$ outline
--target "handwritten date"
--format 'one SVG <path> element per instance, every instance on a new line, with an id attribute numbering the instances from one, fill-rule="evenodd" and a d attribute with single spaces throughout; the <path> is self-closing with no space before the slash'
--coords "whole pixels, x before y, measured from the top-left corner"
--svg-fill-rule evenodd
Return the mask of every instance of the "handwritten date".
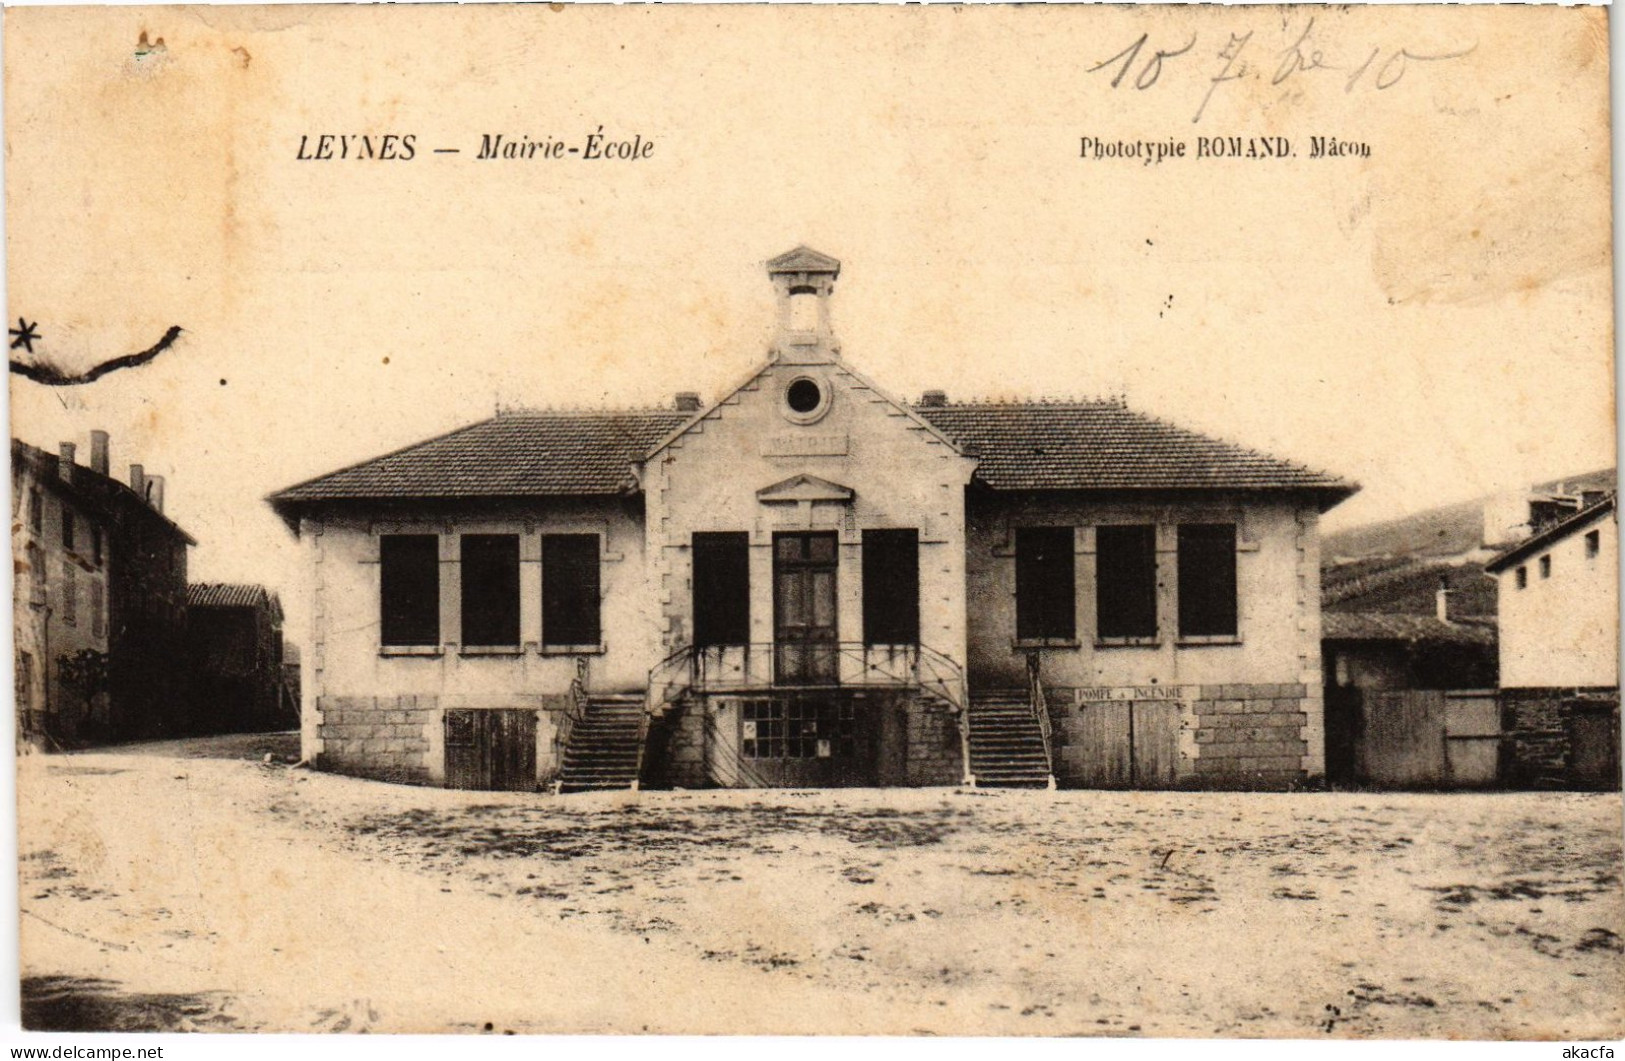
<path id="1" fill-rule="evenodd" d="M 1385 91 L 1399 84 L 1413 66 L 1457 60 L 1473 52 L 1476 44 L 1448 51 L 1414 51 L 1408 47 L 1373 45 L 1330 56 L 1317 39 L 1315 17 L 1310 17 L 1299 30 L 1286 33 L 1287 46 L 1272 53 L 1252 30 L 1229 34 L 1220 48 L 1202 47 L 1201 37 L 1194 33 L 1184 42 L 1154 42 L 1149 33 L 1143 33 L 1117 53 L 1087 68 L 1086 72 L 1110 74 L 1109 88 L 1149 92 L 1172 70 L 1193 70 L 1203 93 L 1191 122 L 1200 122 L 1222 86 L 1244 79 L 1267 78 L 1271 86 L 1282 86 L 1296 79 L 1340 79 L 1345 94 L 1363 90 Z"/>

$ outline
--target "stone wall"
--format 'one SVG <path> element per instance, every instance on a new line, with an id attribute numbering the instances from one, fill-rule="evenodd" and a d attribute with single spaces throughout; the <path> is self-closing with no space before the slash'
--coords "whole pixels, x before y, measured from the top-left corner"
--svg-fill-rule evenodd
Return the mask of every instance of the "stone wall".
<path id="1" fill-rule="evenodd" d="M 1568 722 L 1575 702 L 1618 703 L 1619 695 L 1617 688 L 1526 687 L 1501 689 L 1501 728 L 1504 735 L 1500 771 L 1502 782 L 1514 788 L 1558 787 L 1567 783 L 1571 756 Z"/>
<path id="2" fill-rule="evenodd" d="M 697 788 L 710 787 L 705 756 L 704 713 L 698 704 L 674 707 L 663 717 L 652 721 L 645 761 L 644 782 L 649 788 Z"/>
<path id="3" fill-rule="evenodd" d="M 1305 781 L 1304 759 L 1309 753 L 1308 733 L 1307 686 L 1299 684 L 1203 686 L 1201 699 L 1194 704 L 1194 778 L 1196 785 L 1258 789 L 1285 788 Z"/>
<path id="4" fill-rule="evenodd" d="M 443 720 L 447 709 L 536 709 L 536 762 L 538 787 L 547 788 L 558 775 L 563 754 L 559 723 L 568 706 L 568 695 L 535 693 L 498 702 L 474 702 L 424 695 L 360 696 L 320 696 L 315 702 L 314 726 L 322 749 L 312 763 L 321 770 L 400 783 L 442 785 L 446 780 Z"/>
<path id="5" fill-rule="evenodd" d="M 1280 789 L 1301 785 L 1319 774 L 1307 764 L 1321 762 L 1321 749 L 1311 747 L 1318 738 L 1321 700 L 1303 683 L 1245 683 L 1158 687 L 1053 688 L 1046 691 L 1052 728 L 1052 755 L 1057 784 L 1068 787 Z"/>
<path id="6" fill-rule="evenodd" d="M 323 696 L 317 702 L 317 728 L 323 748 L 314 765 L 324 770 L 397 782 L 428 784 L 433 773 L 429 759 L 431 745 L 440 746 L 435 733 L 442 717 L 437 700 L 431 696 L 401 695 L 377 697 L 361 696 Z"/>
<path id="7" fill-rule="evenodd" d="M 965 769 L 957 717 L 948 706 L 940 701 L 919 697 L 912 700 L 907 709 L 906 744 L 906 768 L 907 784 L 911 786 L 955 786 L 962 782 Z"/>

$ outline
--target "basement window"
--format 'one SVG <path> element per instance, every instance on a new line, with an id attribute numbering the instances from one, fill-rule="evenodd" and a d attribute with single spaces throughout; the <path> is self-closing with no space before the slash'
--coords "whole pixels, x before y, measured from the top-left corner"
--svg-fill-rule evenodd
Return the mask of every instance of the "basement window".
<path id="1" fill-rule="evenodd" d="M 1157 605 L 1155 528 L 1150 525 L 1099 526 L 1096 531 L 1097 636 L 1100 640 L 1137 643 L 1155 640 L 1157 633 Z"/>
<path id="2" fill-rule="evenodd" d="M 461 536 L 461 575 L 462 645 L 478 647 L 517 647 L 520 643 L 519 541 L 514 534 L 470 534 Z"/>
<path id="3" fill-rule="evenodd" d="M 864 530 L 862 544 L 863 633 L 867 645 L 914 645 L 920 641 L 918 535 L 917 529 Z"/>
<path id="4" fill-rule="evenodd" d="M 740 645 L 749 643 L 749 536 L 743 532 L 697 533 L 693 536 L 692 599 L 693 613 L 693 644 L 700 648 L 716 645 Z"/>
<path id="5" fill-rule="evenodd" d="M 438 646 L 440 639 L 439 592 L 439 543 L 437 535 L 385 535 L 380 537 L 380 614 L 381 644 L 386 647 Z"/>
<path id="6" fill-rule="evenodd" d="M 555 649 L 566 647 L 598 647 L 601 641 L 600 556 L 598 534 L 564 534 L 543 536 L 542 608 L 543 646 Z"/>
<path id="7" fill-rule="evenodd" d="M 1236 525 L 1227 524 L 1187 524 L 1178 527 L 1178 603 L 1179 635 L 1182 640 L 1234 639 L 1238 634 L 1237 607 Z"/>
<path id="8" fill-rule="evenodd" d="M 1073 642 L 1076 636 L 1074 548 L 1072 527 L 1033 527 L 1016 529 L 1016 635 L 1018 642 Z"/>
<path id="9" fill-rule="evenodd" d="M 788 759 L 850 758 L 857 754 L 857 732 L 855 703 L 845 699 L 833 702 L 823 698 L 746 699 L 741 705 L 741 756 L 747 760 Z"/>

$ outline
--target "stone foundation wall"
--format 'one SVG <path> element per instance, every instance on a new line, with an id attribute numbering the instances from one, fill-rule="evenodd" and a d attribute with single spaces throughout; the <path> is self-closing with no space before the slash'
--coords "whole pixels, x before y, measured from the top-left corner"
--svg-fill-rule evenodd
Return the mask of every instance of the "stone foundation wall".
<path id="1" fill-rule="evenodd" d="M 1057 784 L 1068 787 L 1282 789 L 1303 784 L 1324 772 L 1322 700 L 1304 683 L 1244 683 L 1161 687 L 1053 688 L 1046 690 L 1052 729 L 1052 755 Z"/>
<path id="2" fill-rule="evenodd" d="M 906 738 L 906 783 L 910 786 L 956 786 L 962 782 L 965 769 L 957 717 L 947 705 L 939 701 L 916 697 L 909 702 L 907 709 Z"/>
<path id="3" fill-rule="evenodd" d="M 431 746 L 440 747 L 435 731 L 442 719 L 436 696 L 399 695 L 379 697 L 325 696 L 317 699 L 319 718 L 316 729 L 322 747 L 314 765 L 323 770 L 402 783 L 429 784 L 433 773 L 429 759 Z"/>
<path id="4" fill-rule="evenodd" d="M 1501 728 L 1504 735 L 1499 773 L 1503 782 L 1513 787 L 1553 787 L 1567 784 L 1570 762 L 1568 719 L 1576 702 L 1607 704 L 1619 702 L 1619 690 L 1611 688 L 1522 687 L 1501 689 Z"/>
<path id="5" fill-rule="evenodd" d="M 1202 698 L 1194 703 L 1194 782 L 1200 786 L 1269 789 L 1286 788 L 1307 780 L 1306 759 L 1310 754 L 1308 689 L 1300 684 L 1202 686 Z"/>
<path id="6" fill-rule="evenodd" d="M 649 747 L 646 773 L 653 787 L 694 788 L 711 787 L 705 759 L 704 714 L 699 704 L 674 708 L 663 718 L 651 724 L 651 733 L 659 742 L 658 747 Z"/>

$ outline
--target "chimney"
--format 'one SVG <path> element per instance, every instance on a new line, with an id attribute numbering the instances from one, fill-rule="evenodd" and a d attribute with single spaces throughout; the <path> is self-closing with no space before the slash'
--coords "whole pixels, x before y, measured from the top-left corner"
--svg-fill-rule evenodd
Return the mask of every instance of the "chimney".
<path id="1" fill-rule="evenodd" d="M 153 509 L 161 515 L 164 510 L 164 476 L 152 475 L 146 477 L 147 500 Z"/>
<path id="2" fill-rule="evenodd" d="M 918 405 L 923 408 L 941 408 L 947 405 L 947 396 L 945 391 L 934 389 L 924 392 Z"/>
<path id="3" fill-rule="evenodd" d="M 147 496 L 145 476 L 143 466 L 139 464 L 130 464 L 129 484 L 132 490 L 145 501 Z"/>
<path id="4" fill-rule="evenodd" d="M 678 392 L 675 396 L 675 410 L 682 412 L 697 412 L 702 408 L 700 396 L 697 392 L 686 392 Z"/>
<path id="5" fill-rule="evenodd" d="M 1436 592 L 1436 618 L 1440 621 L 1448 624 L 1451 620 L 1449 614 L 1449 599 L 1451 591 L 1448 587 L 1448 580 L 1441 575 Z"/>
<path id="6" fill-rule="evenodd" d="M 71 481 L 75 462 L 76 445 L 71 442 L 61 442 L 60 447 L 60 455 L 58 469 L 61 478 L 66 481 Z"/>
<path id="7" fill-rule="evenodd" d="M 108 432 L 101 430 L 92 430 L 90 434 L 91 445 L 90 458 L 90 470 L 107 477 L 110 473 L 110 438 Z"/>

